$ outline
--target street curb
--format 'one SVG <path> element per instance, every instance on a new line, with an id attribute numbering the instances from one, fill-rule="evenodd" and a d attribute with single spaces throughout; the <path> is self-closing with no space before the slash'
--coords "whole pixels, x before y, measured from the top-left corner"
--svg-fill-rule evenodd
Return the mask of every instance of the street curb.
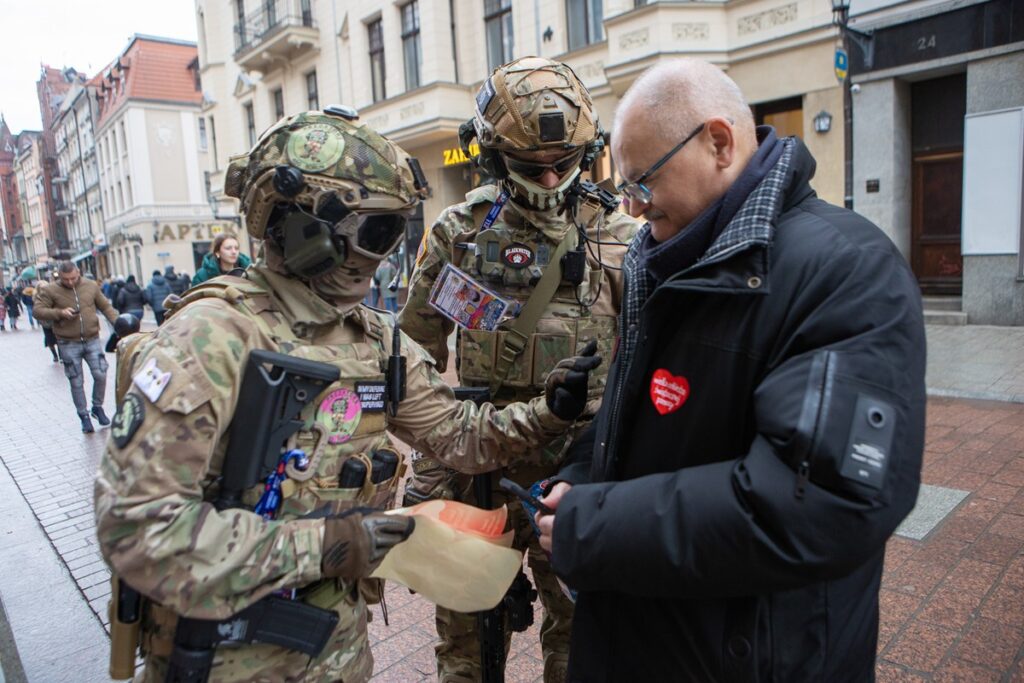
<path id="1" fill-rule="evenodd" d="M 0 683 L 26 683 L 27 679 L 23 667 L 3 603 L 0 597 Z"/>
<path id="2" fill-rule="evenodd" d="M 931 388 L 930 387 L 925 390 L 928 397 L 937 397 L 963 399 L 993 401 L 1021 404 L 1024 403 L 1024 395 L 1013 395 L 985 392 L 978 392 L 957 390 L 953 389 Z"/>

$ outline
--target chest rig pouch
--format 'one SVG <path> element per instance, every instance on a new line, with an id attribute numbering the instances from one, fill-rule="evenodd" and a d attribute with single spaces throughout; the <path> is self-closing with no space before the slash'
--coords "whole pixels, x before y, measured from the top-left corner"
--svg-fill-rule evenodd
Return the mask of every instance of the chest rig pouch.
<path id="1" fill-rule="evenodd" d="M 559 360 L 574 355 L 590 338 L 598 338 L 597 330 L 591 328 L 589 310 L 579 303 L 586 300 L 590 284 L 589 265 L 584 264 L 577 283 L 564 279 L 563 257 L 577 249 L 579 237 L 577 229 L 570 228 L 557 245 L 538 229 L 527 236 L 500 223 L 493 227 L 462 235 L 463 243 L 453 250 L 453 261 L 472 276 L 479 279 L 502 296 L 520 302 L 522 306 L 516 318 L 502 324 L 497 331 L 459 330 L 459 373 L 462 384 L 488 386 L 494 396 L 502 386 L 522 390 L 524 395 L 541 392 L 547 374 Z M 487 202 L 473 206 L 473 223 L 478 226 L 489 208 Z"/>

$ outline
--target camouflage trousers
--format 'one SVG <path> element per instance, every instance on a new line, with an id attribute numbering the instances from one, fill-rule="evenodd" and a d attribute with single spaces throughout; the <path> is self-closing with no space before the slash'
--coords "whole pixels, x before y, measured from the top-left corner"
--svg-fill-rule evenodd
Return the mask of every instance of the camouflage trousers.
<path id="1" fill-rule="evenodd" d="M 496 488 L 501 475 L 492 473 L 494 489 L 492 496 L 495 507 L 507 503 L 511 528 L 514 532 L 513 547 L 526 553 L 527 563 L 532 573 L 533 582 L 542 603 L 544 616 L 539 630 L 544 662 L 544 683 L 560 683 L 566 680 L 573 609 L 573 604 L 562 592 L 546 555 L 541 548 L 526 511 L 516 498 Z M 480 645 L 476 615 L 455 612 L 441 607 L 436 607 L 436 628 L 441 641 L 435 648 L 437 659 L 439 683 L 476 683 L 481 680 Z M 504 471 L 505 475 L 527 488 L 536 481 L 550 475 L 550 469 L 518 468 L 518 472 Z M 471 504 L 475 503 L 468 475 L 455 475 L 458 499 Z M 417 473 L 409 480 L 409 488 L 417 490 Z M 510 648 L 511 633 L 506 630 L 506 654 Z M 425 488 L 431 488 L 436 484 L 429 482 Z"/>
<path id="2" fill-rule="evenodd" d="M 373 667 L 373 660 L 370 650 L 367 631 L 367 606 L 362 596 L 348 596 L 333 608 L 339 615 L 339 623 L 320 655 L 315 660 L 300 652 L 268 644 L 239 645 L 223 644 L 217 647 L 208 683 L 363 683 L 371 678 Z M 145 658 L 144 669 L 136 674 L 134 681 L 138 683 L 164 683 L 169 659 L 151 653 Z"/>

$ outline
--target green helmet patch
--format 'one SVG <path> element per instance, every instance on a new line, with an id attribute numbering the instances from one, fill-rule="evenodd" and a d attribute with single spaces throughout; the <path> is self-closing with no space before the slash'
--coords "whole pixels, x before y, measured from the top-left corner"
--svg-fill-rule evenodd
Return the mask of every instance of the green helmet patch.
<path id="1" fill-rule="evenodd" d="M 341 157 L 345 147 L 344 139 L 341 133 L 333 126 L 325 124 L 314 124 L 295 131 L 288 140 L 287 154 L 289 162 L 294 166 L 305 172 L 313 173 L 322 171 L 335 165 Z"/>

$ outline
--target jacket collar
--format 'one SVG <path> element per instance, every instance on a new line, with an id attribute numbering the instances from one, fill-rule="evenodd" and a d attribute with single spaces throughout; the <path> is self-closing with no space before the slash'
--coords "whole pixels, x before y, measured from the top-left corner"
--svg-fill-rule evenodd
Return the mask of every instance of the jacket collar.
<path id="1" fill-rule="evenodd" d="M 352 312 L 334 307 L 317 295 L 301 281 L 275 272 L 262 265 L 256 265 L 246 272 L 247 277 L 263 287 L 275 303 L 277 308 L 286 318 L 297 336 L 305 337 L 312 328 L 339 323 Z"/>

